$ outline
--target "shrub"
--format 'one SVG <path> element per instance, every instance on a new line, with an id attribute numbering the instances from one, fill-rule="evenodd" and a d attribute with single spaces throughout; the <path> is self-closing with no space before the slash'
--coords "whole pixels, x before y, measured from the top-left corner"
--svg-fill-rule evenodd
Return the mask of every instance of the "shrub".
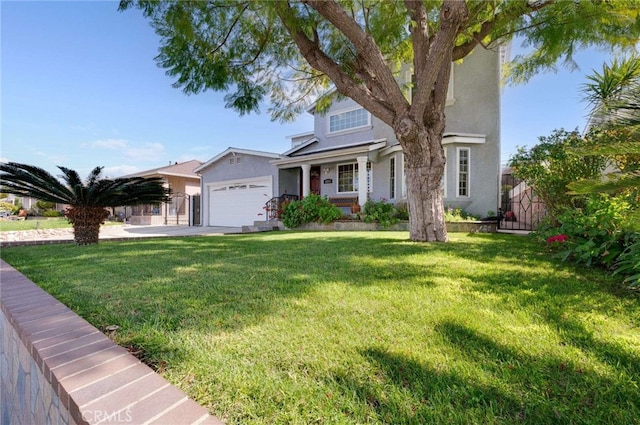
<path id="1" fill-rule="evenodd" d="M 400 221 L 396 207 L 392 204 L 387 202 L 384 200 L 376 201 L 370 200 L 365 203 L 363 212 L 365 213 L 364 220 L 366 222 L 377 222 L 384 227 L 387 227 Z"/>
<path id="2" fill-rule="evenodd" d="M 41 213 L 41 215 L 44 217 L 60 217 L 64 215 L 60 212 L 55 210 L 46 210 Z"/>
<path id="3" fill-rule="evenodd" d="M 632 232 L 627 229 L 626 217 L 631 208 L 629 202 L 623 196 L 613 197 L 606 195 L 595 195 L 587 198 L 584 208 L 576 209 L 567 209 L 557 217 L 558 226 L 547 225 L 539 228 L 536 234 L 541 238 L 547 241 L 557 235 L 567 235 L 562 244 L 556 244 L 563 260 L 569 260 L 589 266 L 599 265 L 611 268 L 620 254 L 624 251 Z"/>
<path id="4" fill-rule="evenodd" d="M 17 202 L 17 203 L 13 205 L 11 211 L 12 215 L 18 215 L 19 213 L 23 208 L 22 204 L 19 202 Z"/>
<path id="5" fill-rule="evenodd" d="M 475 215 L 470 214 L 463 209 L 459 208 L 454 208 L 449 206 L 445 208 L 445 222 L 474 221 L 478 220 L 478 217 L 474 216 Z"/>
<path id="6" fill-rule="evenodd" d="M 626 248 L 618 257 L 614 265 L 616 268 L 612 275 L 620 274 L 626 277 L 623 282 L 633 289 L 640 289 L 640 235 L 637 233 L 633 233 L 628 239 L 628 243 Z"/>
<path id="7" fill-rule="evenodd" d="M 12 212 L 14 208 L 14 205 L 10 203 L 0 201 L 0 211 L 7 211 Z"/>
<path id="8" fill-rule="evenodd" d="M 396 206 L 396 217 L 400 220 L 409 220 L 409 213 L 408 202 L 405 200 L 401 200 L 396 203 L 395 208 Z"/>
<path id="9" fill-rule="evenodd" d="M 343 216 L 343 212 L 339 208 L 332 204 L 324 197 L 312 194 L 300 200 L 288 202 L 283 204 L 281 217 L 285 226 L 289 228 L 295 228 L 303 224 L 311 222 L 316 222 L 329 223 L 338 219 Z"/>

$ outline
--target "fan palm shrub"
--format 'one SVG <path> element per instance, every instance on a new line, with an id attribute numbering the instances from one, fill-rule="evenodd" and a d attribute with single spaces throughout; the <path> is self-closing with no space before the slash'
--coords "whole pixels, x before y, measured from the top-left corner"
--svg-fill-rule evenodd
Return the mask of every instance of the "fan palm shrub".
<path id="1" fill-rule="evenodd" d="M 169 198 L 170 190 L 164 187 L 161 178 L 152 178 L 134 177 L 110 179 L 101 177 L 103 167 L 95 167 L 84 182 L 76 171 L 62 166 L 57 167 L 62 171 L 61 181 L 43 169 L 31 165 L 12 162 L 0 163 L 0 192 L 36 198 L 42 201 L 60 203 L 69 205 L 65 213 L 66 217 L 73 226 L 75 243 L 82 245 L 98 243 L 100 226 L 108 216 L 107 207 L 126 206 L 166 202 Z"/>

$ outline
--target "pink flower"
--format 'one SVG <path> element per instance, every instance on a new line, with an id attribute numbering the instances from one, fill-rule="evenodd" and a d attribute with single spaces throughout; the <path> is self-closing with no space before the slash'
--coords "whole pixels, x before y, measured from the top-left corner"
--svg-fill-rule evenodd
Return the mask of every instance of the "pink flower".
<path id="1" fill-rule="evenodd" d="M 547 239 L 547 243 L 551 243 L 550 244 L 555 242 L 562 243 L 568 240 L 569 238 L 567 235 L 563 234 L 557 234 L 559 235 L 552 236 L 548 238 Z"/>

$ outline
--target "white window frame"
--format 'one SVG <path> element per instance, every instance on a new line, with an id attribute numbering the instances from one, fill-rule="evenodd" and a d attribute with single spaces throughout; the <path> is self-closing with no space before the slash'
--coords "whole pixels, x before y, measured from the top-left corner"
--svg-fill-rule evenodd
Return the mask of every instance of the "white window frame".
<path id="1" fill-rule="evenodd" d="M 336 191 L 336 193 L 340 194 L 351 193 L 358 193 L 358 162 L 349 162 L 347 163 L 342 163 L 337 165 Z M 352 164 L 353 168 L 353 175 L 352 186 L 354 190 L 350 191 L 340 191 L 340 166 L 347 166 Z"/>
<path id="2" fill-rule="evenodd" d="M 471 196 L 470 185 L 471 187 L 471 178 L 470 180 L 471 172 L 471 148 L 467 147 L 457 147 L 456 150 L 456 198 L 470 198 Z M 460 166 L 460 151 L 467 151 L 467 160 L 466 181 L 467 185 L 466 186 L 466 194 L 461 196 L 460 191 L 460 173 L 461 175 Z"/>
<path id="3" fill-rule="evenodd" d="M 401 156 L 402 174 L 402 191 L 401 193 L 403 198 L 407 198 L 407 188 L 406 167 L 406 160 L 404 152 Z"/>
<path id="4" fill-rule="evenodd" d="M 389 160 L 389 191 L 390 189 L 389 198 L 391 199 L 395 199 L 396 195 L 396 160 L 395 156 L 392 156 Z"/>
<path id="5" fill-rule="evenodd" d="M 340 110 L 335 112 L 328 115 L 327 122 L 327 134 L 330 135 L 342 134 L 363 129 L 364 128 L 371 127 L 371 114 L 365 109 L 360 106 L 357 106 L 349 108 Z M 331 117 L 343 114 L 362 109 L 365 113 L 367 118 L 366 124 L 361 125 L 333 131 L 331 129 Z"/>
<path id="6" fill-rule="evenodd" d="M 359 175 L 358 162 L 348 162 L 346 163 L 342 163 L 337 165 L 336 169 L 337 174 L 336 181 L 336 194 L 358 193 L 359 179 Z M 353 175 L 353 191 L 340 191 L 340 167 L 347 165 L 353 165 L 354 174 Z M 367 164 L 367 192 L 372 194 L 373 188 L 373 167 L 372 162 L 368 161 Z"/>
<path id="7" fill-rule="evenodd" d="M 443 173 L 441 187 L 442 187 L 443 195 L 442 193 L 443 198 L 447 198 L 447 164 L 448 166 L 447 157 L 447 148 L 443 147 L 444 156 L 445 160 L 445 164 Z"/>

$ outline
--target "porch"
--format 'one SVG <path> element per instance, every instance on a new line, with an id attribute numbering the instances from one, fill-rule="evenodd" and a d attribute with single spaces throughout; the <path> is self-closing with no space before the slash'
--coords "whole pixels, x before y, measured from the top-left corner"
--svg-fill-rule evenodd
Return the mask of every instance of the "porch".
<path id="1" fill-rule="evenodd" d="M 199 195 L 192 196 L 184 193 L 174 193 L 168 202 L 160 204 L 152 204 L 138 205 L 130 207 L 120 207 L 116 209 L 116 214 L 128 223 L 135 225 L 177 225 L 184 226 L 199 225 Z M 194 213 L 196 208 L 198 211 L 197 215 Z"/>

